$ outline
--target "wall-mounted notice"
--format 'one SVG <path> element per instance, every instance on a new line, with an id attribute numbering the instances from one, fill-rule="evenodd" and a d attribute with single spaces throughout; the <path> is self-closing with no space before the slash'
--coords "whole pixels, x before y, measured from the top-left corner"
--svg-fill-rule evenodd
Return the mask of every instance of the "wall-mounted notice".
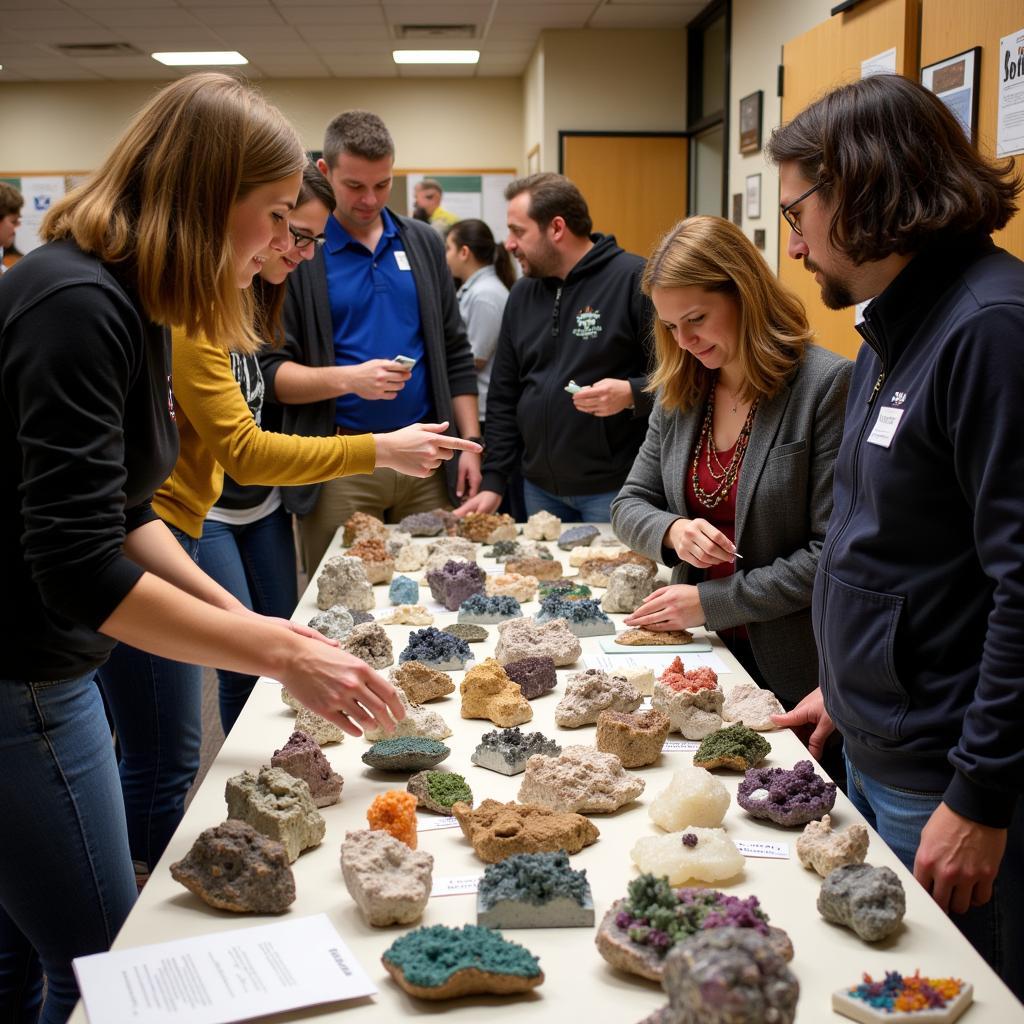
<path id="1" fill-rule="evenodd" d="M 26 254 L 40 245 L 39 230 L 43 219 L 53 203 L 66 193 L 64 176 L 23 176 L 21 180 L 21 189 L 24 199 L 20 226 L 17 230 L 15 243 L 21 254 Z"/>
<path id="2" fill-rule="evenodd" d="M 997 137 L 996 153 L 999 158 L 1024 152 L 1024 27 L 1004 37 L 1000 41 Z"/>
<path id="3" fill-rule="evenodd" d="M 896 63 L 897 52 L 895 47 L 861 61 L 861 79 L 880 74 L 896 74 L 897 70 Z"/>

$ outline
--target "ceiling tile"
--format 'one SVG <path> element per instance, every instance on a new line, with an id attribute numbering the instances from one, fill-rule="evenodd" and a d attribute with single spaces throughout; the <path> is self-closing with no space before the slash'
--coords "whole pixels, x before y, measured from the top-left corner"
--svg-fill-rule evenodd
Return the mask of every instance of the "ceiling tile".
<path id="1" fill-rule="evenodd" d="M 174 8 L 181 5 L 175 4 L 174 0 L 63 0 L 62 6 L 76 8 L 85 13 L 90 13 L 94 10 L 149 8 Z M 6 0 L 0 0 L 1 7 Z M 253 0 L 246 0 L 247 3 Z"/>
<path id="2" fill-rule="evenodd" d="M 490 9 L 488 5 L 468 4 L 418 3 L 384 3 L 384 11 L 389 21 L 394 24 L 453 24 L 472 23 L 483 27 L 489 17 Z"/>
<path id="3" fill-rule="evenodd" d="M 95 73 L 79 66 L 76 62 L 68 60 L 34 60 L 29 60 L 12 62 L 12 70 L 33 80 L 94 80 L 100 78 Z"/>
<path id="4" fill-rule="evenodd" d="M 14 31 L 54 28 L 57 18 L 52 10 L 38 9 L 34 8 L 8 11 L 4 12 L 2 20 L 4 28 Z M 97 23 L 83 13 L 70 10 L 61 10 L 59 17 L 59 28 L 95 28 Z"/>
<path id="5" fill-rule="evenodd" d="M 476 74 L 476 65 L 400 65 L 399 70 L 399 78 L 473 78 Z"/>
<path id="6" fill-rule="evenodd" d="M 382 25 L 386 23 L 381 6 L 365 5 L 347 6 L 342 5 L 329 7 L 313 6 L 306 5 L 280 8 L 280 14 L 288 22 L 294 24 L 327 25 L 334 24 L 361 25 L 365 24 Z"/>
<path id="7" fill-rule="evenodd" d="M 137 27 L 155 28 L 174 27 L 195 27 L 197 23 L 189 12 L 176 7 L 144 8 L 137 9 L 124 8 L 91 10 L 90 15 L 95 21 L 114 30 Z"/>
<path id="8" fill-rule="evenodd" d="M 647 5 L 631 5 L 624 7 L 614 7 L 606 5 L 595 14 L 587 25 L 592 28 L 624 28 L 685 27 L 696 14 L 689 6 L 681 7 L 674 7 Z"/>
<path id="9" fill-rule="evenodd" d="M 284 22 L 280 14 L 271 6 L 248 6 L 244 7 L 194 7 L 189 10 L 201 22 L 211 27 L 232 27 L 283 26 Z"/>
<path id="10" fill-rule="evenodd" d="M 592 9 L 588 6 L 568 4 L 516 4 L 512 6 L 498 8 L 493 24 L 494 28 L 507 24 L 530 25 L 541 27 L 585 27 Z"/>
<path id="11" fill-rule="evenodd" d="M 79 43 L 103 43 L 125 41 L 123 34 L 98 26 L 90 28 L 64 28 L 58 25 L 46 28 L 20 30 L 11 36 L 23 44 L 30 44 L 50 46 Z"/>
<path id="12" fill-rule="evenodd" d="M 372 56 L 331 58 L 329 54 L 323 54 L 321 58 L 323 62 L 335 76 L 344 77 L 376 76 L 397 77 L 397 68 L 390 56 L 384 57 L 376 57 Z"/>
<path id="13" fill-rule="evenodd" d="M 148 57 L 132 57 L 78 58 L 75 63 L 104 78 L 118 80 L 145 80 L 149 79 L 160 80 L 170 80 L 178 77 L 180 72 L 176 69 L 164 66 Z"/>
<path id="14" fill-rule="evenodd" d="M 0 11 L 6 12 L 20 10 L 62 9 L 65 5 L 59 0 L 0 0 Z M 161 0 L 165 4 L 168 0 Z"/>

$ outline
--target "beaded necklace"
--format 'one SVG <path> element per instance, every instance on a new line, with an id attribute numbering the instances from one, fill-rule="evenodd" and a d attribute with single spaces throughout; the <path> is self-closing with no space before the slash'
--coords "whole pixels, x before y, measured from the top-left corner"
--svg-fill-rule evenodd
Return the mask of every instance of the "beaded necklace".
<path id="1" fill-rule="evenodd" d="M 709 391 L 706 410 L 692 464 L 692 484 L 695 495 L 706 509 L 715 509 L 726 499 L 737 479 L 748 443 L 757 406 L 757 399 L 753 402 L 738 437 L 732 457 L 728 465 L 723 467 L 713 440 L 714 386 Z M 708 491 L 701 486 L 699 479 L 699 466 L 702 449 L 705 455 L 707 468 L 710 474 L 718 483 L 714 490 Z M 717 473 L 712 465 L 712 457 L 719 467 Z"/>

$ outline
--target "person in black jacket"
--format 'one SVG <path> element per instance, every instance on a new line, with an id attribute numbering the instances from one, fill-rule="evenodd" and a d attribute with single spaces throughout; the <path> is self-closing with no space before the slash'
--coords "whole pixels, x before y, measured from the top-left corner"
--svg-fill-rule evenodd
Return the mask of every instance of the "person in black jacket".
<path id="1" fill-rule="evenodd" d="M 527 514 L 544 509 L 567 521 L 608 522 L 611 503 L 627 476 L 646 433 L 653 397 L 645 390 L 652 357 L 653 308 L 640 289 L 644 260 L 619 248 L 613 236 L 594 234 L 586 201 L 575 185 L 561 175 L 544 173 L 513 181 L 507 188 L 509 234 L 504 246 L 519 262 L 525 276 L 513 286 L 505 310 L 488 393 L 484 470 L 480 493 L 456 509 L 456 514 L 496 511 L 509 478 L 521 467 Z"/>
<path id="2" fill-rule="evenodd" d="M 856 362 L 835 476 L 834 505 L 819 563 L 811 611 L 820 655 L 819 688 L 778 724 L 813 727 L 812 754 L 834 725 L 844 735 L 851 799 L 1018 996 L 1024 996 L 1020 959 L 1024 927 L 1024 514 L 1024 263 L 994 245 L 989 235 L 1012 218 L 1022 186 L 1021 175 L 979 156 L 946 106 L 926 88 L 898 76 L 877 76 L 838 88 L 773 133 L 767 152 L 780 166 L 782 212 L 792 229 L 788 252 L 816 276 L 826 306 L 838 309 L 871 299 L 858 328 L 864 340 Z"/>

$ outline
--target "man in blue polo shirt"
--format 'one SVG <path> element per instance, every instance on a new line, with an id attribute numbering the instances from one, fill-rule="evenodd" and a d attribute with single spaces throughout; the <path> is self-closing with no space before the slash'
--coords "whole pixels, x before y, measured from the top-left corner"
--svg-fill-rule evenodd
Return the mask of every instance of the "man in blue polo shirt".
<path id="1" fill-rule="evenodd" d="M 290 276 L 284 315 L 286 344 L 261 358 L 268 392 L 283 408 L 282 431 L 310 436 L 387 432 L 418 422 L 448 422 L 448 433 L 478 441 L 477 387 L 473 359 L 439 236 L 425 224 L 391 213 L 386 206 L 392 187 L 394 143 L 380 117 L 366 111 L 350 111 L 337 116 L 327 128 L 320 167 L 332 185 L 338 205 L 327 226 L 325 243 L 314 259 L 304 263 Z M 300 516 L 300 531 L 307 570 L 315 570 L 338 526 L 359 510 L 393 522 L 410 513 L 431 510 L 475 495 L 480 485 L 480 454 L 464 452 L 426 480 L 404 477 L 391 470 L 377 469 L 373 474 L 283 490 L 285 507 Z"/>

